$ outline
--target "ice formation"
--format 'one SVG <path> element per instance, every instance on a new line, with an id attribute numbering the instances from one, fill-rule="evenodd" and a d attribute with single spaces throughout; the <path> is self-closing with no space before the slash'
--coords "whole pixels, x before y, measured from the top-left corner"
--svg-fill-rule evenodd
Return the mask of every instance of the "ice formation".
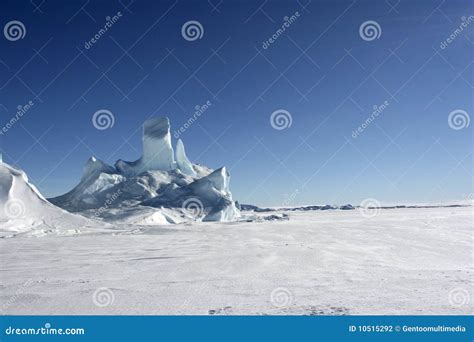
<path id="1" fill-rule="evenodd" d="M 117 161 L 116 166 L 117 170 L 123 174 L 129 176 L 137 175 L 147 171 L 153 170 L 170 171 L 176 169 L 176 163 L 174 159 L 174 153 L 171 143 L 170 124 L 168 118 L 153 118 L 145 121 L 143 128 L 143 154 L 141 158 L 135 162 Z"/>
<path id="2" fill-rule="evenodd" d="M 229 188 L 229 183 L 230 177 L 224 166 L 204 177 L 200 178 L 189 184 L 178 188 L 174 187 L 167 189 L 161 194 L 143 202 L 143 205 L 157 207 L 180 207 L 184 210 L 191 209 L 197 211 L 194 215 L 196 220 L 209 221 L 232 221 L 240 218 L 240 213 L 236 206 Z"/>
<path id="3" fill-rule="evenodd" d="M 187 216 L 191 220 L 220 221 L 231 221 L 239 218 L 240 213 L 232 198 L 229 186 L 230 176 L 224 167 L 214 171 L 203 166 L 191 163 L 186 155 L 183 141 L 177 140 L 175 152 L 171 143 L 169 118 L 153 118 L 146 121 L 143 128 L 143 154 L 138 160 L 131 162 L 118 160 L 113 167 L 93 157 L 87 161 L 80 183 L 67 194 L 50 199 L 51 203 L 73 212 L 79 212 L 90 216 L 93 209 L 101 209 L 100 217 L 108 220 L 113 219 L 113 215 L 122 217 L 124 213 L 139 216 L 141 222 L 145 222 L 144 213 L 158 217 L 156 211 L 167 212 L 161 216 L 159 221 L 173 223 L 180 221 L 168 211 L 173 210 L 179 216 Z M 186 204 L 193 201 L 200 206 L 199 215 L 189 215 Z"/>
<path id="4" fill-rule="evenodd" d="M 181 139 L 180 138 L 177 142 L 176 147 L 176 162 L 178 167 L 183 173 L 191 176 L 195 176 L 196 174 L 191 163 L 188 159 L 185 152 L 184 145 Z"/>
<path id="5" fill-rule="evenodd" d="M 5 163 L 0 162 L 0 236 L 6 237 L 24 233 L 33 233 L 37 235 L 50 233 L 69 234 L 77 233 L 94 225 L 92 221 L 82 216 L 72 214 L 55 206 L 46 200 L 40 193 L 35 186 L 29 183 L 27 175 L 22 171 L 12 167 Z"/>

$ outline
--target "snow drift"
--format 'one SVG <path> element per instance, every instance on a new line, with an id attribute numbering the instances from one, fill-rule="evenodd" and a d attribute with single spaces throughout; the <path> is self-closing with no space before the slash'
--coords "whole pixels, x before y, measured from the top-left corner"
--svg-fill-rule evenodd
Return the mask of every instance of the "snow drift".
<path id="1" fill-rule="evenodd" d="M 22 233 L 32 233 L 36 235 L 40 235 L 49 233 L 68 234 L 78 233 L 94 226 L 94 222 L 84 217 L 78 215 L 74 215 L 49 203 L 39 192 L 36 187 L 29 183 L 27 175 L 22 171 L 14 168 L 0 161 L 0 237 L 16 235 Z"/>

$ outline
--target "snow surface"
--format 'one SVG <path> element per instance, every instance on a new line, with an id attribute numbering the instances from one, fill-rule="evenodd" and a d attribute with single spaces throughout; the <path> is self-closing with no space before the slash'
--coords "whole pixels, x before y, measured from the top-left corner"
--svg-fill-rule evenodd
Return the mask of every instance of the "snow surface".
<path id="1" fill-rule="evenodd" d="M 473 313 L 473 207 L 455 208 L 401 209 L 382 210 L 374 218 L 365 218 L 356 210 L 288 212 L 289 221 L 223 222 L 164 225 L 131 224 L 103 232 L 70 236 L 49 235 L 40 237 L 19 236 L 0 240 L 0 260 L 2 272 L 0 291 L 0 309 L 7 314 L 178 314 L 269 315 L 414 314 L 437 314 L 456 315 Z M 104 287 L 111 291 L 113 299 L 101 307 L 94 304 L 94 292 Z M 452 298 L 455 292 L 470 295 L 471 301 L 462 304 Z"/>
<path id="2" fill-rule="evenodd" d="M 380 209 L 370 218 L 351 206 L 311 206 L 299 208 L 262 209 L 251 205 L 241 205 L 246 211 L 241 212 L 230 191 L 230 176 L 225 167 L 214 170 L 189 162 L 182 142 L 178 141 L 175 155 L 171 143 L 169 119 L 155 118 L 144 123 L 143 156 L 135 162 L 118 161 L 113 167 L 92 156 L 87 162 L 79 185 L 64 195 L 46 200 L 29 181 L 25 173 L 0 161 L 0 310 L 6 314 L 281 314 L 311 315 L 378 314 L 472 314 L 473 240 L 473 207 L 405 208 Z"/>

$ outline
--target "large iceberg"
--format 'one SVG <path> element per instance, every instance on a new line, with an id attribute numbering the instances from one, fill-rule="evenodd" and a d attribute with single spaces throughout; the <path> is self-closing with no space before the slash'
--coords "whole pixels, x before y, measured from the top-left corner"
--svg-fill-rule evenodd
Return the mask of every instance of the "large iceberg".
<path id="1" fill-rule="evenodd" d="M 240 218 L 240 212 L 232 198 L 229 186 L 230 176 L 224 167 L 214 171 L 204 166 L 191 163 L 186 154 L 183 142 L 178 140 L 174 152 L 171 141 L 169 118 L 152 118 L 145 122 L 143 128 L 143 154 L 138 160 L 131 162 L 118 160 L 113 167 L 93 157 L 87 161 L 80 183 L 69 192 L 63 195 L 49 199 L 53 203 L 69 211 L 90 214 L 93 209 L 95 216 L 100 208 L 100 217 L 110 220 L 111 213 L 120 214 L 129 213 L 136 215 L 142 209 L 149 213 L 152 206 L 157 211 L 167 212 L 166 218 L 170 222 L 176 222 L 175 218 L 170 218 L 169 211 L 173 210 L 180 216 L 188 217 L 193 220 L 216 221 L 231 221 Z M 190 201 L 199 207 L 199 215 L 187 215 L 189 209 L 187 205 Z"/>

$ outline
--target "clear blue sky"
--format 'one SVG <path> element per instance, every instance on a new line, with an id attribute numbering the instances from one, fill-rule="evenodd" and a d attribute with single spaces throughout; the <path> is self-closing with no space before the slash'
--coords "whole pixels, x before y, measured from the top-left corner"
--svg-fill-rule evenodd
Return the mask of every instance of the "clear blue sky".
<path id="1" fill-rule="evenodd" d="M 418 0 L 386 1 L 199 1 L 54 1 L 38 2 L 7 0 L 0 4 L 0 27 L 13 20 L 20 20 L 27 30 L 24 38 L 13 42 L 0 35 L 0 117 L 2 127 L 14 116 L 16 107 L 34 101 L 34 106 L 0 138 L 0 145 L 5 161 L 23 168 L 45 196 L 59 195 L 71 189 L 79 180 L 85 160 L 92 155 L 112 164 L 118 159 L 136 160 L 141 152 L 141 123 L 150 116 L 168 116 L 175 131 L 193 115 L 195 105 L 212 104 L 182 136 L 190 160 L 215 168 L 226 165 L 231 171 L 231 190 L 239 202 L 263 205 L 341 203 L 357 203 L 369 197 L 385 202 L 434 202 L 465 198 L 473 192 L 472 169 L 473 123 L 458 131 L 448 125 L 448 115 L 458 108 L 473 116 L 473 61 L 474 21 L 443 49 L 439 46 L 461 25 L 463 18 L 474 14 L 472 0 L 429 1 Z M 95 129 L 91 118 L 98 109 L 107 109 L 114 114 L 115 126 L 105 130 Z M 183 38 L 181 28 L 189 19 L 198 21 L 204 30 L 201 40 L 189 41 Z M 270 123 L 270 115 L 279 108 L 288 111 L 292 119 L 291 127 L 275 130 Z M 83 46 L 106 24 L 106 17 L 121 11 L 122 17 L 88 50 Z M 379 38 L 369 41 L 362 39 L 358 29 L 366 21 L 377 21 L 381 30 Z M 266 50 L 261 46 L 281 28 L 285 16 L 290 17 L 298 10 L 299 16 Z M 385 102 L 389 105 L 354 139 L 353 133 L 371 114 L 374 106 Z"/>

